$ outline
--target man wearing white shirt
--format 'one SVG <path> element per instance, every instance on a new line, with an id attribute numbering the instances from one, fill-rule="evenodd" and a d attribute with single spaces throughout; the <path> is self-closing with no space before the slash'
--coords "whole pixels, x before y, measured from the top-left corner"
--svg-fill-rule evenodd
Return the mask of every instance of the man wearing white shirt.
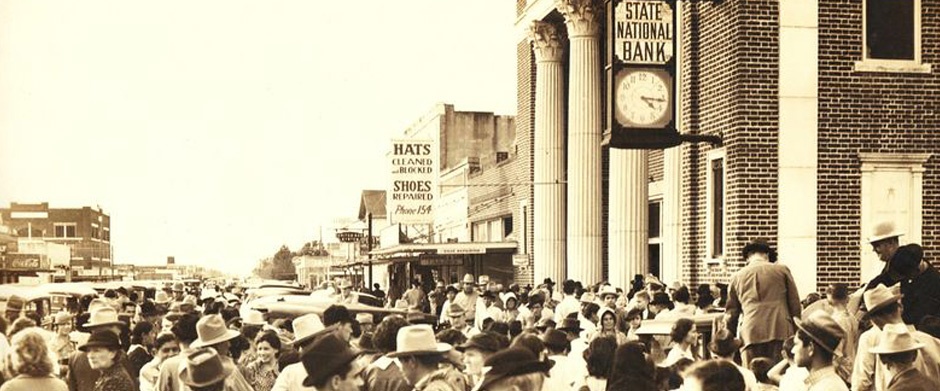
<path id="1" fill-rule="evenodd" d="M 290 343 L 299 351 L 303 351 L 303 349 L 311 344 L 318 338 L 337 330 L 337 326 L 332 326 L 326 329 L 317 314 L 307 314 L 296 318 L 291 322 L 295 333 L 295 339 Z M 307 387 L 303 386 L 303 381 L 308 375 L 301 361 L 286 366 L 279 374 L 271 391 L 315 391 L 316 387 Z"/>
<path id="2" fill-rule="evenodd" d="M 577 285 L 575 281 L 569 279 L 564 281 L 562 289 L 563 293 L 563 297 L 559 304 L 556 306 L 554 319 L 556 323 L 560 323 L 562 319 L 573 313 L 578 313 L 580 309 L 580 303 L 575 296 Z"/>

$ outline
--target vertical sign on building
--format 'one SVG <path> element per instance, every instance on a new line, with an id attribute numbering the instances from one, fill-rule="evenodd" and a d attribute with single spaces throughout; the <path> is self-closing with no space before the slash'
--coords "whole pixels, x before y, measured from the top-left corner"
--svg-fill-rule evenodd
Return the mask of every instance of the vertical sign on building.
<path id="1" fill-rule="evenodd" d="M 613 148 L 657 149 L 679 145 L 680 139 L 676 126 L 676 99 L 678 88 L 675 82 L 676 68 L 676 39 L 675 35 L 676 17 L 675 10 L 676 0 L 607 0 L 607 45 L 607 83 L 608 125 L 604 140 Z"/>
<path id="2" fill-rule="evenodd" d="M 437 191 L 438 162 L 433 140 L 400 139 L 392 141 L 392 149 L 390 154 L 391 182 L 388 194 L 388 211 L 394 223 L 409 224 L 433 224 L 432 206 L 434 202 Z"/>

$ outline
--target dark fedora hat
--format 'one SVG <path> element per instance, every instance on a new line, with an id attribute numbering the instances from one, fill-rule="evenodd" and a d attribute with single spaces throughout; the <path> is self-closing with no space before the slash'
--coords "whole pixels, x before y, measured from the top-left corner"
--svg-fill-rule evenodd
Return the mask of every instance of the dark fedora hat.
<path id="1" fill-rule="evenodd" d="M 303 386 L 308 387 L 313 387 L 317 384 L 322 384 L 325 380 L 334 375 L 338 375 L 337 371 L 345 365 L 353 361 L 359 355 L 351 349 L 347 343 L 334 333 L 330 333 L 316 339 L 312 343 L 304 352 L 301 358 L 302 364 L 306 371 L 307 376 L 303 381 Z"/>
<path id="2" fill-rule="evenodd" d="M 734 335 L 727 329 L 722 329 L 715 333 L 714 339 L 709 343 L 708 347 L 711 352 L 719 356 L 726 357 L 732 354 L 742 346 L 742 341 L 734 337 Z"/>
<path id="3" fill-rule="evenodd" d="M 120 341 L 118 336 L 112 330 L 97 330 L 91 334 L 87 342 L 79 347 L 78 349 L 84 352 L 93 347 L 105 347 L 113 350 L 120 349 Z"/>
<path id="4" fill-rule="evenodd" d="M 218 383 L 224 380 L 235 371 L 234 365 L 226 365 L 216 351 L 212 348 L 198 348 L 186 355 L 183 368 L 180 370 L 179 377 L 181 382 L 191 387 L 203 387 Z"/>
<path id="5" fill-rule="evenodd" d="M 557 325 L 556 330 L 576 332 L 576 333 L 583 330 L 580 325 L 580 321 L 575 318 L 571 318 L 565 317 L 567 318 L 562 319 L 561 323 Z"/>
<path id="6" fill-rule="evenodd" d="M 544 345 L 548 347 L 552 348 L 556 350 L 563 350 L 569 348 L 570 344 L 565 333 L 561 331 L 557 330 L 550 330 L 542 335 L 541 339 Z"/>
<path id="7" fill-rule="evenodd" d="M 457 350 L 462 352 L 471 349 L 475 349 L 488 352 L 495 352 L 500 350 L 500 344 L 496 336 L 489 332 L 484 332 L 479 334 L 474 335 L 468 340 L 464 344 L 456 346 Z"/>
<path id="8" fill-rule="evenodd" d="M 503 350 L 490 357 L 485 361 L 484 365 L 490 368 L 485 374 L 476 390 L 485 390 L 498 381 L 509 377 L 539 372 L 547 373 L 551 368 L 553 363 L 549 361 L 539 361 L 533 352 L 523 348 L 516 347 Z"/>

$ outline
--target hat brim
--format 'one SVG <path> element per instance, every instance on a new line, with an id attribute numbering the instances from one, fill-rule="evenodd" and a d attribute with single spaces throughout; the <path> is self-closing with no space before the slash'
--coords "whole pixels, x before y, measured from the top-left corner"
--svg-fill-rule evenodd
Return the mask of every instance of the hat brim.
<path id="1" fill-rule="evenodd" d="M 484 390 L 489 386 L 498 381 L 508 377 L 533 373 L 540 372 L 548 373 L 554 364 L 552 361 L 535 361 L 533 362 L 523 362 L 495 373 L 492 369 L 485 374 L 480 384 L 473 389 L 478 390 Z"/>
<path id="2" fill-rule="evenodd" d="M 81 327 L 87 328 L 94 327 L 109 326 L 118 325 L 122 326 L 126 326 L 126 323 L 121 321 L 110 321 L 112 322 L 90 323 L 86 323 Z"/>
<path id="3" fill-rule="evenodd" d="M 820 338 L 813 334 L 813 332 L 805 328 L 802 324 L 801 319 L 794 317 L 793 320 L 797 328 L 805 333 L 814 341 L 824 349 L 831 353 L 835 353 L 834 351 L 836 347 L 830 347 Z"/>
<path id="4" fill-rule="evenodd" d="M 430 355 L 445 354 L 453 349 L 453 347 L 447 343 L 443 343 L 437 342 L 435 350 L 421 350 L 401 351 L 391 352 L 386 355 L 391 358 L 424 355 Z"/>
<path id="5" fill-rule="evenodd" d="M 893 294 L 890 299 L 881 302 L 871 308 L 866 308 L 866 312 L 863 316 L 861 320 L 866 321 L 870 319 L 870 315 L 871 313 L 883 308 L 894 303 L 899 303 L 903 297 L 903 294 Z"/>
<path id="6" fill-rule="evenodd" d="M 220 336 L 207 341 L 197 340 L 191 343 L 191 348 L 198 348 L 210 346 L 227 341 L 231 340 L 239 336 L 240 334 L 239 332 L 231 329 L 226 329 L 225 333 Z"/>
<path id="7" fill-rule="evenodd" d="M 216 376 L 204 382 L 197 382 L 192 379 L 188 366 L 184 365 L 179 374 L 180 381 L 185 384 L 191 387 L 203 387 L 223 381 L 233 373 L 235 368 L 233 366 L 223 363 L 222 368 L 222 372 Z"/>
<path id="8" fill-rule="evenodd" d="M 584 330 L 584 329 L 580 327 L 574 328 L 570 327 L 566 327 L 560 328 L 556 327 L 555 329 L 561 331 L 566 331 L 577 332 L 579 333 Z"/>
<path id="9" fill-rule="evenodd" d="M 870 353 L 877 354 L 889 354 L 905 352 L 911 351 L 918 350 L 926 346 L 924 344 L 919 342 L 905 347 L 898 347 L 886 349 L 881 349 L 877 346 L 869 350 Z"/>
<path id="10" fill-rule="evenodd" d="M 867 239 L 869 244 L 873 244 L 880 241 L 891 238 L 899 237 L 904 235 L 904 233 L 902 232 L 893 232 L 884 235 L 872 236 Z"/>

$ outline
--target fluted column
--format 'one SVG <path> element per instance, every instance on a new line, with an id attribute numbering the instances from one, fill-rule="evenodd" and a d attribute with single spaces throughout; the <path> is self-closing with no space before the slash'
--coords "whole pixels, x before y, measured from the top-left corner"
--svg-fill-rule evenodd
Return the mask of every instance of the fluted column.
<path id="1" fill-rule="evenodd" d="M 530 27 L 529 36 L 534 48 L 536 60 L 536 75 L 534 141 L 534 280 L 539 282 L 548 277 L 555 281 L 562 281 L 566 278 L 565 265 L 566 217 L 564 174 L 565 170 L 564 129 L 565 118 L 563 54 L 563 45 L 555 26 L 549 23 L 534 21 Z"/>
<path id="2" fill-rule="evenodd" d="M 648 235 L 648 151 L 642 150 L 610 149 L 609 192 L 609 279 L 612 285 L 626 289 L 629 289 L 633 275 L 649 273 Z"/>
<path id="3" fill-rule="evenodd" d="M 601 114 L 601 72 L 599 38 L 601 15 L 601 3 L 596 0 L 555 0 L 556 7 L 565 18 L 570 44 L 568 122 L 567 187 L 567 267 L 568 277 L 587 284 L 598 282 L 602 278 L 601 198 L 602 185 L 601 138 L 602 121 Z"/>

